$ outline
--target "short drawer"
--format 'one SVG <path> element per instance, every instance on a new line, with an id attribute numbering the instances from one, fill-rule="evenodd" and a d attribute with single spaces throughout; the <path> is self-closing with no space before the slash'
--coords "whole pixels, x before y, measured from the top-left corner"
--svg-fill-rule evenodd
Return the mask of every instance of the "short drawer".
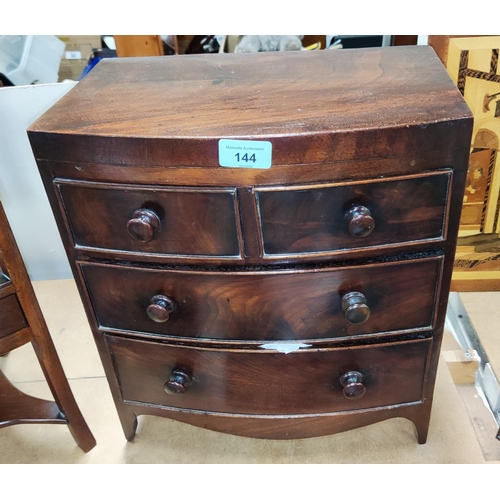
<path id="1" fill-rule="evenodd" d="M 74 181 L 55 181 L 61 198 L 71 231 L 75 246 L 101 250 L 108 250 L 146 254 L 162 254 L 175 256 L 240 257 L 237 223 L 236 192 L 233 188 L 210 189 L 145 187 Z"/>
<path id="2" fill-rule="evenodd" d="M 1 338 L 16 332 L 28 326 L 20 305 L 15 294 L 6 297 L 0 300 L 0 338 Z"/>
<path id="3" fill-rule="evenodd" d="M 263 250 L 264 256 L 283 255 L 299 256 L 314 253 L 332 253 L 372 247 L 405 245 L 430 240 L 441 240 L 446 238 L 446 218 L 449 187 L 451 175 L 450 171 L 441 171 L 430 174 L 353 183 L 267 188 L 256 188 L 255 193 L 259 216 Z"/>
<path id="4" fill-rule="evenodd" d="M 265 271 L 210 271 L 171 269 L 154 269 L 115 265 L 79 263 L 100 327 L 122 330 L 186 337 L 243 340 L 276 340 L 328 338 L 421 328 L 431 328 L 434 322 L 435 296 L 441 274 L 441 256 L 421 259 L 357 266 Z"/>
<path id="5" fill-rule="evenodd" d="M 253 350 L 237 350 L 183 347 L 155 342 L 106 336 L 123 400 L 204 411 L 250 414 L 309 414 L 363 409 L 421 401 L 431 340 L 427 339 L 366 347 L 302 350 L 286 354 L 273 351 Z"/>

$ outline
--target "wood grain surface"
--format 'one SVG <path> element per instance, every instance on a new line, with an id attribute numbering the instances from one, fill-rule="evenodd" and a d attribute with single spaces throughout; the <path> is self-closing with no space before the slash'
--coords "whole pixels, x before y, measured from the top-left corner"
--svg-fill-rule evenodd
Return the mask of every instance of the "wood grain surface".
<path id="1" fill-rule="evenodd" d="M 218 166 L 217 142 L 221 138 L 236 138 L 270 140 L 273 145 L 273 165 L 313 163 L 341 159 L 398 156 L 410 151 L 417 153 L 442 149 L 440 135 L 450 122 L 470 117 L 470 112 L 462 97 L 431 48 L 420 46 L 377 49 L 246 54 L 194 55 L 178 57 L 105 59 L 76 87 L 30 127 L 29 134 L 37 158 L 91 163 Z M 461 146 L 459 134 L 453 134 L 447 147 L 452 149 Z"/>
<path id="2" fill-rule="evenodd" d="M 386 345 L 345 349 L 304 350 L 286 354 L 266 351 L 243 351 L 216 349 L 195 349 L 151 342 L 106 336 L 114 363 L 124 400 L 150 403 L 159 405 L 200 410 L 246 414 L 305 414 L 362 409 L 421 401 L 426 365 L 431 340 L 424 340 Z M 355 369 L 363 374 L 363 383 L 367 391 L 361 399 L 351 400 L 344 397 L 340 379 L 343 374 Z M 193 380 L 184 394 L 167 394 L 164 387 L 172 370 L 178 368 L 191 374 Z"/>
<path id="3" fill-rule="evenodd" d="M 0 323 L 0 355 L 4 355 L 13 349 L 31 342 L 49 388 L 55 401 L 48 401 L 30 396 L 17 389 L 0 370 L 0 427 L 24 423 L 52 423 L 67 424 L 70 431 L 76 442 L 84 452 L 88 452 L 96 445 L 96 441 L 81 413 L 68 382 L 48 329 L 8 220 L 0 201 L 0 246 L 2 270 L 11 280 L 0 285 Z M 2 294 L 11 293 L 7 296 Z"/>
<path id="4" fill-rule="evenodd" d="M 140 269 L 123 266 L 80 264 L 99 325 L 103 327 L 184 337 L 193 337 L 235 340 L 282 340 L 328 338 L 421 328 L 432 328 L 435 296 L 440 278 L 441 258 L 434 258 L 377 265 L 300 270 L 238 272 Z M 347 321 L 341 307 L 341 297 L 352 291 L 363 292 L 371 312 L 370 318 L 362 324 L 352 324 Z M 171 297 L 176 304 L 176 309 L 165 323 L 156 323 L 149 318 L 146 312 L 152 297 L 160 294 Z"/>
<path id="5" fill-rule="evenodd" d="M 238 237 L 236 199 L 235 189 L 190 190 L 186 189 L 161 189 L 153 186 L 141 188 L 129 185 L 104 185 L 96 183 L 57 183 L 66 212 L 75 244 L 79 246 L 138 252 L 187 255 L 226 256 L 238 257 L 240 253 Z M 145 242 L 135 240 L 127 233 L 127 224 L 136 210 L 141 208 L 147 208 L 157 215 L 160 224 L 151 241 Z"/>
<path id="6" fill-rule="evenodd" d="M 335 186 L 300 186 L 256 189 L 264 250 L 265 254 L 285 254 L 319 252 L 392 244 L 401 244 L 406 242 L 437 238 L 445 238 L 444 227 L 450 173 L 379 182 L 373 182 Z M 362 237 L 353 236 L 349 231 L 349 225 L 345 217 L 347 210 L 356 205 L 368 208 L 374 221 L 374 229 L 369 235 Z"/>
<path id="7" fill-rule="evenodd" d="M 88 316 L 126 438 L 134 439 L 138 414 L 160 415 L 214 430 L 248 436 L 281 439 L 324 435 L 399 416 L 414 421 L 420 444 L 426 441 L 466 176 L 472 121 L 471 112 L 431 47 L 394 47 L 388 48 L 272 54 L 227 54 L 104 61 L 28 130 L 29 138 Z M 219 166 L 218 145 L 220 138 L 271 141 L 273 165 L 268 169 L 228 168 Z M 295 353 L 262 352 L 255 348 L 261 342 L 310 341 L 314 346 Z M 425 339 L 402 343 L 411 336 Z M 343 394 L 361 397 L 349 401 Z"/>
<path id="8" fill-rule="evenodd" d="M 22 311 L 20 304 L 15 295 L 11 295 L 0 300 L 0 338 L 4 337 L 12 333 L 22 329 L 27 326 L 26 320 Z"/>

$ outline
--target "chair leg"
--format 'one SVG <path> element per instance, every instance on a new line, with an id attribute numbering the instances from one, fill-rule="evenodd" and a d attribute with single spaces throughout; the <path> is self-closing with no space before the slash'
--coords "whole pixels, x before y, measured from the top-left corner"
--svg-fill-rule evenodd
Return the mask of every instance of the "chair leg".
<path id="1" fill-rule="evenodd" d="M 33 345 L 50 389 L 57 404 L 68 422 L 68 426 L 71 433 L 78 445 L 84 452 L 88 452 L 96 445 L 96 441 L 89 428 L 77 404 L 54 347 L 49 337 L 49 341 L 44 341 L 44 345 L 40 346 L 36 341 L 33 341 Z"/>
<path id="2" fill-rule="evenodd" d="M 28 324 L 32 343 L 51 391 L 57 405 L 67 421 L 70 430 L 78 445 L 86 452 L 93 448 L 96 442 L 81 413 L 75 400 L 65 375 L 34 291 L 21 255 L 1 203 L 0 204 L 0 247 L 2 267 L 10 278 L 13 288 Z"/>

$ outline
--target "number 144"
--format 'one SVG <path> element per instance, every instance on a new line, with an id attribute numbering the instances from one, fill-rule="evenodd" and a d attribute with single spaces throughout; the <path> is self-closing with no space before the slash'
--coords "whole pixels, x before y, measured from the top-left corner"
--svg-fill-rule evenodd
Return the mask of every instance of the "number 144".
<path id="1" fill-rule="evenodd" d="M 254 163 L 256 162 L 255 154 L 252 154 L 249 158 L 247 153 L 246 153 L 241 157 L 241 161 L 240 158 L 240 153 L 236 153 L 235 155 L 237 159 L 238 162 L 242 161 L 245 162 L 250 162 L 250 161 Z"/>

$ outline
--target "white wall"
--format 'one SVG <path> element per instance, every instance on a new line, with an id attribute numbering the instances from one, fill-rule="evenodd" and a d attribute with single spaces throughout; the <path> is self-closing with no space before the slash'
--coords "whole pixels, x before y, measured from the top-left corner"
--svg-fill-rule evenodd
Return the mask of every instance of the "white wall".
<path id="1" fill-rule="evenodd" d="M 68 262 L 44 188 L 31 150 L 26 131 L 29 126 L 73 87 L 76 82 L 0 88 L 0 197 L 29 274 L 32 280 L 63 279 L 73 277 Z"/>

